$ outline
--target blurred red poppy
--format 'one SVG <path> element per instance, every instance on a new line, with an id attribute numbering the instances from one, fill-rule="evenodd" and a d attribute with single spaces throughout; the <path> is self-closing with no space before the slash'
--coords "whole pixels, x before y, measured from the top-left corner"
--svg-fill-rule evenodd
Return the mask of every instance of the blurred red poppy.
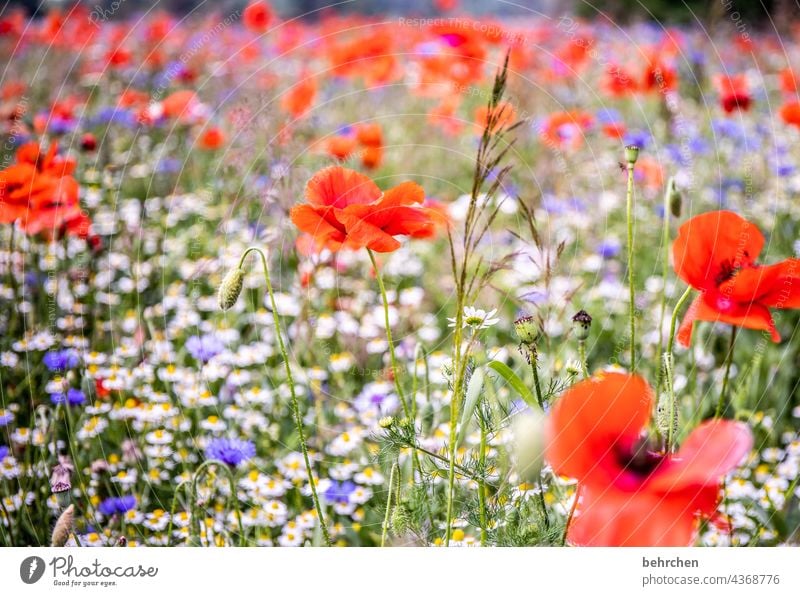
<path id="1" fill-rule="evenodd" d="M 90 223 L 88 216 L 81 210 L 78 199 L 79 185 L 72 175 L 75 165 L 74 161 L 57 155 L 57 146 L 54 142 L 45 154 L 35 141 L 23 145 L 16 151 L 16 163 L 0 172 L 0 224 L 17 222 L 24 232 L 31 235 L 42 233 L 56 234 L 63 233 L 87 237 Z"/>
<path id="2" fill-rule="evenodd" d="M 413 182 L 405 182 L 383 193 L 372 180 L 358 172 L 337 166 L 330 166 L 319 171 L 308 182 L 305 195 L 308 203 L 294 207 L 291 211 L 291 219 L 300 230 L 313 236 L 318 246 L 335 251 L 342 248 L 355 249 L 366 247 L 378 252 L 392 252 L 401 246 L 395 236 L 402 235 L 418 238 L 431 237 L 435 232 L 437 215 L 421 205 L 425 197 L 422 187 Z"/>
<path id="3" fill-rule="evenodd" d="M 738 109 L 740 110 L 747 111 L 752 103 L 752 97 L 750 93 L 749 86 L 745 75 L 728 76 L 720 75 L 715 78 L 715 84 L 720 94 L 720 103 L 724 111 L 729 114 Z"/>
<path id="4" fill-rule="evenodd" d="M 645 434 L 654 404 L 653 391 L 641 377 L 619 373 L 608 373 L 581 382 L 568 389 L 555 404 L 546 424 L 546 456 L 556 473 L 578 479 L 580 498 L 566 536 L 572 544 L 586 546 L 689 546 L 695 541 L 699 519 L 715 517 L 721 479 L 739 464 L 752 448 L 752 437 L 747 425 L 725 420 L 707 421 L 693 430 L 675 454 L 666 454 L 653 448 Z"/>
<path id="5" fill-rule="evenodd" d="M 246 7 L 242 15 L 242 20 L 246 28 L 256 33 L 263 33 L 267 31 L 273 19 L 273 13 L 269 5 L 265 2 L 261 1 L 257 1 L 250 4 Z"/>
<path id="6" fill-rule="evenodd" d="M 800 308 L 800 259 L 790 259 L 771 265 L 757 265 L 756 261 L 766 240 L 755 225 L 730 211 L 715 211 L 696 216 L 683 224 L 672 247 L 675 272 L 689 285 L 702 292 L 694 301 L 685 315 L 677 336 L 680 343 L 686 346 L 690 343 L 694 321 L 722 322 L 741 327 L 768 331 L 775 342 L 781 340 L 768 309 L 773 308 L 783 309 Z"/>

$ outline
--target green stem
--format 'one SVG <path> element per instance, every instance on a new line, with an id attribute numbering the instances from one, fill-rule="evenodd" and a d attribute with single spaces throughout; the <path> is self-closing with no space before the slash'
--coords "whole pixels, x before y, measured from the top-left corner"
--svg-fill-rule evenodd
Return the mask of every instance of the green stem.
<path id="1" fill-rule="evenodd" d="M 719 418 L 721 417 L 729 383 L 730 372 L 733 359 L 734 347 L 738 326 L 732 326 L 728 351 L 726 357 L 726 365 L 725 374 L 723 379 L 723 383 L 715 413 L 715 418 Z"/>
<path id="2" fill-rule="evenodd" d="M 228 506 L 232 500 L 236 515 L 239 531 L 239 545 L 242 546 L 245 536 L 236 489 L 236 484 L 231 470 L 229 466 L 220 460 L 210 459 L 202 463 L 195 472 L 192 482 L 191 524 L 193 537 L 197 537 L 199 545 L 200 522 L 197 516 L 197 486 L 203 472 L 212 465 L 217 466 L 227 477 L 231 493 L 228 502 Z"/>
<path id="3" fill-rule="evenodd" d="M 670 194 L 674 183 L 670 178 L 666 188 L 663 201 L 663 207 L 664 213 L 663 218 L 662 241 L 662 288 L 660 305 L 659 328 L 659 363 L 663 362 L 664 346 L 663 329 L 666 312 L 666 288 L 669 272 L 669 247 L 670 225 Z M 659 372 L 656 387 L 658 389 L 661 383 L 661 369 L 659 365 Z"/>
<path id="4" fill-rule="evenodd" d="M 677 324 L 677 319 L 683 306 L 690 296 L 693 288 L 689 286 L 680 297 L 673 310 L 670 323 L 670 329 L 667 344 L 667 348 L 662 357 L 668 395 L 669 405 L 668 431 L 666 441 L 666 451 L 669 453 L 672 447 L 674 438 L 673 436 L 674 418 L 677 405 L 674 393 L 673 358 L 673 349 L 674 345 L 675 331 Z"/>
<path id="5" fill-rule="evenodd" d="M 367 250 L 373 269 L 374 269 L 382 300 L 384 313 L 384 317 L 392 371 L 392 374 L 396 392 L 401 402 L 405 416 L 409 417 L 411 413 L 404 395 L 399 378 L 399 372 L 390 325 L 389 310 L 389 306 L 382 275 L 378 266 L 372 250 L 368 248 Z"/>
<path id="6" fill-rule="evenodd" d="M 487 539 L 487 515 L 486 488 L 485 479 L 481 478 L 478 483 L 479 499 L 480 538 L 480 545 L 485 547 Z M 485 422 L 483 416 L 479 416 L 480 430 L 481 434 L 480 439 L 479 463 L 481 471 L 485 470 L 487 440 L 487 431 Z"/>
<path id="7" fill-rule="evenodd" d="M 262 250 L 256 247 L 250 247 L 243 252 L 239 265 L 241 269 L 245 259 L 250 252 L 257 252 L 261 259 L 266 284 L 271 305 L 277 340 L 284 364 L 288 384 L 290 389 L 292 408 L 301 449 L 305 464 L 313 502 L 326 545 L 331 546 L 331 541 L 318 496 L 308 451 L 302 419 L 296 392 L 295 385 L 289 362 L 288 356 L 284 342 L 280 320 L 271 282 L 266 256 Z"/>
<path id="8" fill-rule="evenodd" d="M 179 495 L 182 488 L 189 486 L 189 480 L 182 480 L 177 486 L 174 492 L 170 512 L 170 517 L 167 530 L 168 546 L 172 546 L 172 535 L 174 524 L 174 518 L 178 495 Z M 190 524 L 194 521 L 190 519 Z"/>
<path id="9" fill-rule="evenodd" d="M 585 340 L 578 340 L 578 348 L 580 364 L 582 372 L 584 379 L 589 378 L 589 374 L 587 362 L 586 357 L 586 353 Z"/>
<path id="10" fill-rule="evenodd" d="M 629 313 L 630 335 L 631 369 L 632 373 L 636 371 L 635 348 L 635 285 L 634 262 L 634 226 L 633 217 L 634 163 L 628 163 L 627 168 L 628 175 L 627 184 L 627 206 L 626 210 L 627 224 L 627 239 L 629 290 Z"/>
<path id="11" fill-rule="evenodd" d="M 537 401 L 543 412 L 544 410 L 544 401 L 541 389 L 538 371 L 538 351 L 533 346 L 531 356 L 531 366 L 533 373 L 534 385 Z"/>
<path id="12" fill-rule="evenodd" d="M 577 485 L 572 505 L 569 512 L 568 517 L 566 521 L 563 536 L 562 534 L 561 546 L 564 546 L 566 543 L 568 532 L 570 526 L 576 510 L 580 495 L 580 485 Z"/>
<path id="13" fill-rule="evenodd" d="M 391 510 L 392 496 L 394 481 L 395 470 L 397 469 L 397 465 L 395 462 L 392 466 L 390 473 L 388 494 L 381 539 L 381 547 L 384 547 L 388 529 Z"/>

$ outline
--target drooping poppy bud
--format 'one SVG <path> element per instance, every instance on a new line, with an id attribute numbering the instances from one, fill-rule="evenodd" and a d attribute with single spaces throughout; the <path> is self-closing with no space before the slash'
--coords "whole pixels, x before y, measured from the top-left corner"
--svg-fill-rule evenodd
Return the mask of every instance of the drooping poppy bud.
<path id="1" fill-rule="evenodd" d="M 244 272 L 240 267 L 237 267 L 226 274 L 218 290 L 218 297 L 219 305 L 222 310 L 228 310 L 235 304 L 243 288 Z"/>

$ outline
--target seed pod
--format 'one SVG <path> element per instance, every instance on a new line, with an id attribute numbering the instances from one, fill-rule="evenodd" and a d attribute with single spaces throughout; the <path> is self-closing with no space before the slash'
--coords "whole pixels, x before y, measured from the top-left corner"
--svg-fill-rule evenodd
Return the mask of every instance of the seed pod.
<path id="1" fill-rule="evenodd" d="M 521 343 L 527 346 L 530 346 L 535 344 L 539 337 L 539 328 L 533 317 L 529 315 L 518 318 L 514 323 L 514 329 Z"/>
<path id="2" fill-rule="evenodd" d="M 219 306 L 223 310 L 227 310 L 235 304 L 243 288 L 244 272 L 241 268 L 237 267 L 226 274 L 219 288 L 218 295 Z"/>
<path id="3" fill-rule="evenodd" d="M 584 310 L 580 310 L 572 317 L 573 325 L 573 330 L 578 340 L 583 341 L 587 339 L 589 335 L 592 321 L 592 317 Z"/>
<path id="4" fill-rule="evenodd" d="M 629 145 L 625 147 L 625 159 L 629 165 L 634 165 L 638 158 L 639 151 L 639 147 L 635 145 Z"/>

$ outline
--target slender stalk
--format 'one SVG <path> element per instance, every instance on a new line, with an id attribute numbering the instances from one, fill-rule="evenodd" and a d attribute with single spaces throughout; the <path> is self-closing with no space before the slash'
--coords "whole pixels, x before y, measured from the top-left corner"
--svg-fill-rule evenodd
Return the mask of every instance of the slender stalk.
<path id="1" fill-rule="evenodd" d="M 568 534 L 568 531 L 575 513 L 580 496 L 580 485 L 577 484 L 573 502 L 569 512 L 568 517 L 565 524 L 564 532 L 562 537 L 561 544 L 563 547 L 566 543 L 567 538 Z"/>
<path id="2" fill-rule="evenodd" d="M 479 500 L 480 538 L 480 545 L 485 547 L 487 539 L 487 514 L 486 491 L 485 479 L 481 478 L 478 482 Z M 480 430 L 479 464 L 482 471 L 484 470 L 486 460 L 487 432 L 486 425 L 483 416 L 479 416 Z"/>
<path id="3" fill-rule="evenodd" d="M 531 365 L 534 381 L 534 387 L 538 404 L 543 411 L 545 411 L 544 406 L 545 406 L 540 383 L 538 371 L 538 350 L 533 346 L 531 356 Z"/>
<path id="4" fill-rule="evenodd" d="M 585 340 L 578 340 L 578 347 L 580 364 L 582 372 L 584 379 L 589 378 L 588 363 L 587 365 Z"/>
<path id="5" fill-rule="evenodd" d="M 669 452 L 673 444 L 673 434 L 674 418 L 677 405 L 674 392 L 673 373 L 673 348 L 678 316 L 683 306 L 690 296 L 693 288 L 689 286 L 680 297 L 673 310 L 670 323 L 670 329 L 667 344 L 667 348 L 663 355 L 663 363 L 669 402 L 669 428 L 666 441 L 666 451 Z"/>
<path id="6" fill-rule="evenodd" d="M 385 541 L 387 534 L 389 524 L 389 520 L 391 511 L 392 495 L 394 484 L 394 477 L 397 466 L 395 462 L 392 466 L 390 473 L 388 494 L 381 539 L 381 547 L 385 547 Z"/>
<path id="7" fill-rule="evenodd" d="M 394 346 L 390 325 L 389 312 L 389 306 L 382 275 L 378 266 L 372 250 L 367 247 L 367 251 L 373 268 L 375 272 L 383 304 L 385 324 L 393 378 L 396 392 L 401 402 L 405 416 L 409 417 L 411 413 L 408 406 L 399 378 L 397 361 Z"/>
<path id="8" fill-rule="evenodd" d="M 666 286 L 669 274 L 669 248 L 670 226 L 670 197 L 674 182 L 670 179 L 665 190 L 663 202 L 663 208 L 664 212 L 663 217 L 662 242 L 662 288 L 660 305 L 659 328 L 659 363 L 663 360 L 664 348 L 663 327 L 666 314 Z M 661 379 L 660 366 L 656 388 L 660 387 Z"/>
<path id="9" fill-rule="evenodd" d="M 626 209 L 627 225 L 627 239 L 629 290 L 629 302 L 630 345 L 631 361 L 631 371 L 635 372 L 636 368 L 635 349 L 636 344 L 635 333 L 635 284 L 634 261 L 634 224 L 633 220 L 634 182 L 634 164 L 629 162 L 627 166 L 627 205 Z"/>
<path id="10" fill-rule="evenodd" d="M 723 379 L 723 383 L 715 413 L 715 418 L 719 418 L 721 417 L 729 383 L 730 372 L 733 359 L 734 346 L 738 328 L 736 325 L 732 326 L 728 351 L 726 357 L 726 365 L 725 374 Z"/>
<path id="11" fill-rule="evenodd" d="M 196 515 L 197 511 L 197 488 L 198 482 L 205 470 L 214 464 L 227 477 L 231 493 L 228 500 L 228 505 L 232 500 L 237 520 L 239 531 L 239 545 L 242 546 L 245 536 L 239 505 L 234 476 L 229 466 L 220 460 L 210 459 L 202 463 L 197 469 L 192 480 L 192 500 L 191 507 L 192 509 L 190 523 L 193 530 L 193 535 L 199 539 L 200 522 Z"/>
<path id="12" fill-rule="evenodd" d="M 249 247 L 242 255 L 239 265 L 241 269 L 247 256 L 251 251 L 259 254 L 263 267 L 264 276 L 271 305 L 277 340 L 284 364 L 288 384 L 290 389 L 292 408 L 301 449 L 305 464 L 313 502 L 325 542 L 330 547 L 331 541 L 318 496 L 309 456 L 301 414 L 294 381 L 289 363 L 289 359 L 283 339 L 281 325 L 270 277 L 269 270 L 265 254 L 259 247 Z"/>

